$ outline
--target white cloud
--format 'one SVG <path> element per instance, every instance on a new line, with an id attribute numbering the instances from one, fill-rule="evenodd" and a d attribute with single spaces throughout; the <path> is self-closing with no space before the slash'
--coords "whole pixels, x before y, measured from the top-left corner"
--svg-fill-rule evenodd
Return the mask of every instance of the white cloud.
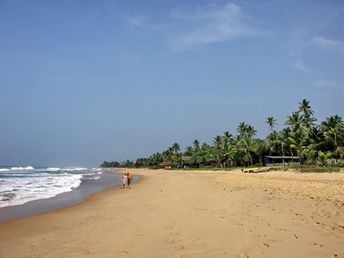
<path id="1" fill-rule="evenodd" d="M 309 41 L 310 44 L 325 48 L 332 49 L 341 52 L 343 55 L 344 53 L 344 42 L 331 39 L 321 36 L 318 36 L 311 38 Z"/>
<path id="2" fill-rule="evenodd" d="M 313 82 L 313 85 L 320 88 L 335 89 L 344 89 L 344 83 L 341 83 L 337 81 L 324 79 L 318 79 Z"/>
<path id="3" fill-rule="evenodd" d="M 199 9 L 194 12 L 181 14 L 176 12 L 172 12 L 172 17 L 177 20 L 182 21 L 184 26 L 190 28 L 190 29 L 174 36 L 172 43 L 173 47 L 177 49 L 187 49 L 194 46 L 203 45 L 231 40 L 243 37 L 256 36 L 260 34 L 258 30 L 248 24 L 245 19 L 240 7 L 235 4 L 229 3 L 219 8 L 213 5 L 211 5 L 204 9 Z"/>
<path id="4" fill-rule="evenodd" d="M 138 27 L 142 27 L 144 24 L 144 18 L 139 16 L 127 16 L 126 18 L 125 16 L 125 20 L 129 23 Z"/>
<path id="5" fill-rule="evenodd" d="M 328 47 L 344 47 L 344 42 L 337 41 L 332 39 L 329 39 L 321 36 L 317 36 L 312 38 L 311 38 L 310 42 L 317 45 Z"/>
<path id="6" fill-rule="evenodd" d="M 297 61 L 299 62 L 294 63 L 294 68 L 296 68 L 298 70 L 308 74 L 314 74 L 314 72 L 303 64 L 301 61 Z"/>

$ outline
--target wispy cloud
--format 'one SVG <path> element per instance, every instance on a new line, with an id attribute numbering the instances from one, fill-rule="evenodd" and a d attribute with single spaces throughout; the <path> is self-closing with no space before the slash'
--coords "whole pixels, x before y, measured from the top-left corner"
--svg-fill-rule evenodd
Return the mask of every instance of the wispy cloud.
<path id="1" fill-rule="evenodd" d="M 315 46 L 329 50 L 334 51 L 344 57 L 344 41 L 342 41 L 331 39 L 321 36 L 317 36 L 312 38 L 308 41 L 308 45 L 311 45 Z"/>
<path id="2" fill-rule="evenodd" d="M 310 69 L 304 65 L 305 64 L 300 61 L 299 61 L 295 63 L 294 64 L 294 68 L 302 72 L 309 74 L 314 74 L 314 72 Z"/>
<path id="3" fill-rule="evenodd" d="M 334 80 L 322 79 L 318 79 L 313 82 L 313 85 L 320 88 L 333 89 L 340 89 L 344 90 L 344 83 L 340 83 L 340 82 Z"/>
<path id="4" fill-rule="evenodd" d="M 138 16 L 126 16 L 125 19 L 127 22 L 135 26 L 139 27 L 143 27 L 145 19 L 144 17 Z"/>
<path id="5" fill-rule="evenodd" d="M 314 37 L 309 40 L 309 44 L 325 48 L 334 50 L 344 54 L 344 42 L 327 38 L 322 36 L 318 36 Z"/>
<path id="6" fill-rule="evenodd" d="M 175 20 L 183 22 L 183 26 L 190 29 L 178 33 L 172 38 L 171 43 L 175 49 L 188 49 L 195 46 L 211 44 L 212 43 L 227 41 L 243 37 L 259 36 L 260 32 L 246 21 L 246 17 L 242 12 L 240 6 L 232 3 L 229 3 L 224 6 L 219 7 L 215 6 L 209 6 L 205 8 L 198 9 L 192 12 L 184 13 L 173 12 L 171 15 Z"/>

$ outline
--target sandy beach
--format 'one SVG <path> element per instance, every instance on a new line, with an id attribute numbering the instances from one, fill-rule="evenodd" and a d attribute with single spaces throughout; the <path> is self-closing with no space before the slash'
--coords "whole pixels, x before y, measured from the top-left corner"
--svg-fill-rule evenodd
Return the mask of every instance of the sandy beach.
<path id="1" fill-rule="evenodd" d="M 113 188 L 93 195 L 80 204 L 59 210 L 7 222 L 0 224 L 0 258 L 29 257 L 188 257 L 344 257 L 344 173 L 318 173 L 273 172 L 254 174 L 245 174 L 238 171 L 226 172 L 185 171 L 184 172 L 143 170 L 133 170 L 134 175 L 142 175 L 141 180 L 130 189 Z"/>

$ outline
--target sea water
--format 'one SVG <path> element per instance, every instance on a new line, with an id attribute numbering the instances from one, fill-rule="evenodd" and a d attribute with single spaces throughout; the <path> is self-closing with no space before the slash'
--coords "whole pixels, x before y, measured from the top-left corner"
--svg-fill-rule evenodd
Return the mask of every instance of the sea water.
<path id="1" fill-rule="evenodd" d="M 23 166 L 25 167 L 18 166 L 6 167 L 2 166 L 0 169 L 0 208 L 24 204 L 30 201 L 49 198 L 53 197 L 61 193 L 69 192 L 78 187 L 84 180 L 98 180 L 101 176 L 102 170 L 98 168 L 91 168 L 93 169 L 70 167 L 63 168 L 53 167 L 41 167 Z"/>

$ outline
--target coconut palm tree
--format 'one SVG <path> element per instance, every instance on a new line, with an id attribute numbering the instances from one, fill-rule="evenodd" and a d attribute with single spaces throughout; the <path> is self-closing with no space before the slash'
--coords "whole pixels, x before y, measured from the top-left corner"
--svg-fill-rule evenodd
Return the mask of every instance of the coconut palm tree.
<path id="1" fill-rule="evenodd" d="M 237 133 L 240 135 L 238 136 L 243 136 L 245 134 L 247 126 L 245 122 L 241 122 L 237 128 Z"/>
<path id="2" fill-rule="evenodd" d="M 326 117 L 326 121 L 322 122 L 320 126 L 321 129 L 324 135 L 325 140 L 330 144 L 333 146 L 332 149 L 336 157 L 340 158 L 340 160 L 343 160 L 344 156 L 344 123 L 341 117 L 337 115 L 333 116 L 331 116 L 327 118 Z"/>
<path id="3" fill-rule="evenodd" d="M 299 111 L 304 113 L 304 115 L 314 115 L 314 111 L 312 110 L 310 105 L 310 101 L 306 100 L 308 99 L 303 99 L 302 101 L 298 103 L 299 105 Z"/>
<path id="4" fill-rule="evenodd" d="M 180 151 L 180 145 L 178 143 L 174 143 L 171 147 L 171 148 L 175 155 L 176 154 Z"/>
<path id="5" fill-rule="evenodd" d="M 200 142 L 196 139 L 193 141 L 193 147 L 195 151 L 199 150 L 200 146 Z"/>
<path id="6" fill-rule="evenodd" d="M 290 126 L 290 127 L 293 131 L 297 131 L 298 129 L 302 128 L 303 124 L 303 118 L 300 113 L 299 111 L 295 111 L 297 112 L 293 112 L 291 116 L 287 116 L 287 120 L 286 120 L 285 124 Z"/>
<path id="7" fill-rule="evenodd" d="M 277 125 L 276 119 L 273 117 L 271 116 L 266 118 L 266 123 L 268 124 L 269 128 L 270 131 L 272 132 L 274 128 L 275 125 Z"/>
<path id="8" fill-rule="evenodd" d="M 291 132 L 289 137 L 288 138 L 290 145 L 289 145 L 291 149 L 295 149 L 298 157 L 300 158 L 300 162 L 302 163 L 302 150 L 304 146 L 304 144 L 305 138 L 303 133 L 302 130 L 298 129 L 299 130 L 293 131 Z"/>
<path id="9" fill-rule="evenodd" d="M 310 103 L 308 100 L 304 99 L 300 102 L 299 103 L 299 112 L 303 113 L 303 122 L 306 128 L 311 128 L 313 125 L 314 127 L 314 123 L 316 120 L 314 117 L 314 112 L 311 108 Z"/>
<path id="10" fill-rule="evenodd" d="M 238 139 L 236 146 L 238 153 L 237 153 L 239 160 L 239 164 L 246 165 L 252 165 L 253 163 L 253 155 L 252 157 L 253 149 L 253 139 L 247 135 L 244 135 L 244 136 Z"/>
<path id="11" fill-rule="evenodd" d="M 219 135 L 217 136 L 215 136 L 213 140 L 213 153 L 212 151 L 213 157 L 214 159 L 217 164 L 218 167 L 223 167 L 224 156 L 223 145 L 223 138 Z"/>
<path id="12" fill-rule="evenodd" d="M 205 143 L 203 143 L 201 147 L 201 163 L 204 165 L 211 165 L 214 161 L 212 153 L 212 148 L 209 144 Z"/>
<path id="13" fill-rule="evenodd" d="M 249 136 L 247 137 L 251 138 L 256 135 L 256 131 L 257 132 L 254 127 L 250 125 L 245 123 L 246 122 L 241 122 L 238 127 L 237 130 L 237 131 L 239 135 L 239 137 Z"/>

